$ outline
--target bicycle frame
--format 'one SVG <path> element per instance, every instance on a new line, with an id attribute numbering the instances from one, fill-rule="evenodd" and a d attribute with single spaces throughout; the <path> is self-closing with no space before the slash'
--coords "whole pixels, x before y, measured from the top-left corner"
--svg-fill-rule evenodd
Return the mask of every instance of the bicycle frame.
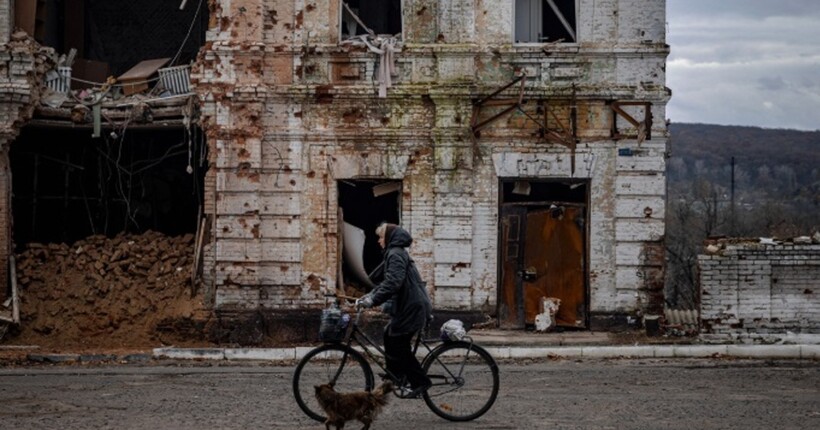
<path id="1" fill-rule="evenodd" d="M 359 328 L 359 323 L 362 311 L 359 310 L 354 321 L 352 321 L 343 341 L 341 343 L 351 348 L 354 348 L 354 343 L 359 346 L 361 350 L 367 358 L 369 362 L 374 363 L 389 376 L 392 381 L 400 382 L 397 377 L 386 368 L 386 363 L 383 362 L 388 356 L 384 349 L 378 345 L 378 343 L 372 339 Z M 430 345 L 433 341 L 427 341 L 422 338 L 422 333 L 427 329 L 423 329 L 417 333 L 412 350 L 413 354 L 416 355 L 420 345 L 423 345 L 427 351 L 425 358 L 431 353 L 433 349 Z M 380 359 L 377 355 L 373 353 L 372 349 L 375 349 L 385 359 Z M 334 383 L 341 372 L 341 367 L 331 382 Z M 343 364 L 347 358 L 345 354 L 342 359 Z"/>

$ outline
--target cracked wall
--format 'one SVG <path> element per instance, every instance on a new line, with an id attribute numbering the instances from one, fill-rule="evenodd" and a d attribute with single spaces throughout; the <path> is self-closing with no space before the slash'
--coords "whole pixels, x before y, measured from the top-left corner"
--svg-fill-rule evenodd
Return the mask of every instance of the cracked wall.
<path id="1" fill-rule="evenodd" d="M 656 312 L 662 304 L 657 283 L 662 278 L 665 195 L 665 161 L 667 149 L 665 107 L 671 93 L 665 88 L 665 1 L 578 0 L 577 43 L 513 45 L 513 0 L 403 0 L 403 38 L 387 98 L 377 98 L 379 57 L 361 46 L 339 45 L 339 0 L 211 0 L 211 29 L 196 66 L 196 89 L 202 101 L 212 166 L 206 179 L 206 212 L 213 221 L 213 239 L 205 255 L 217 307 L 228 309 L 286 309 L 321 305 L 337 282 L 337 180 L 361 178 L 402 179 L 401 218 L 416 240 L 411 250 L 438 308 L 493 312 L 497 303 L 499 178 L 587 178 L 590 182 L 588 247 L 590 311 L 595 314 Z M 577 108 L 576 170 L 571 171 L 569 148 L 539 139 L 537 127 L 523 115 L 511 115 L 482 130 L 476 140 L 470 128 L 474 101 L 505 85 L 521 72 L 527 73 L 524 98 L 549 104 L 556 111 L 551 127 L 567 126 L 571 104 Z M 650 102 L 653 121 L 649 140 L 638 139 L 636 129 L 621 117 L 616 120 L 621 138 L 614 139 L 612 101 Z M 641 118 L 640 108 L 629 107 L 631 115 Z M 517 97 L 511 89 L 501 96 Z"/>

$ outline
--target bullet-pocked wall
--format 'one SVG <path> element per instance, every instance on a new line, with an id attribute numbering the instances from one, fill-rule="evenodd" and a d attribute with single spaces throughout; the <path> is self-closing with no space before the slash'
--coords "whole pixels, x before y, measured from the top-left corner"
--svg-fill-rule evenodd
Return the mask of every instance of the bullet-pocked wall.
<path id="1" fill-rule="evenodd" d="M 505 205 L 549 227 L 572 212 L 572 222 L 555 228 L 572 230 L 577 245 L 580 299 L 576 327 L 661 310 L 667 138 L 665 107 L 671 93 L 665 86 L 665 1 L 597 0 L 538 2 L 539 15 L 528 12 L 532 2 L 507 0 L 396 0 L 401 12 L 400 31 L 388 37 L 363 37 L 360 26 L 395 28 L 395 18 L 376 16 L 366 0 L 346 4 L 339 0 L 211 0 L 210 28 L 195 71 L 196 89 L 202 101 L 212 166 L 206 177 L 206 212 L 213 221 L 213 240 L 206 248 L 205 267 L 218 309 L 299 309 L 324 305 L 323 294 L 345 285 L 340 269 L 343 213 L 339 211 L 339 181 L 364 179 L 401 183 L 400 221 L 416 239 L 411 251 L 438 309 L 483 312 L 501 317 L 498 309 L 520 307 L 528 314 L 511 314 L 513 326 L 529 324 L 526 270 L 511 274 L 501 260 L 511 256 Z M 550 181 L 585 190 L 575 201 L 561 202 L 559 193 L 505 203 L 499 186 L 520 181 L 520 190 L 538 189 L 527 182 Z M 521 246 L 526 247 L 538 238 L 532 225 Z M 483 100 L 524 73 L 526 77 L 487 100 Z M 535 267 L 533 278 L 546 273 Z"/>

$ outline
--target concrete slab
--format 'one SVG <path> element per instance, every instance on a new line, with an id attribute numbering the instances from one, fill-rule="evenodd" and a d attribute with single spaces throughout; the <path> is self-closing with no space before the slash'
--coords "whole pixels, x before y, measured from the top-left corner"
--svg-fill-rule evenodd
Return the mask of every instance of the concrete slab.
<path id="1" fill-rule="evenodd" d="M 224 357 L 228 360 L 265 360 L 274 361 L 292 360 L 296 359 L 295 348 L 226 348 L 224 351 Z"/>
<path id="2" fill-rule="evenodd" d="M 755 358 L 799 358 L 801 354 L 800 345 L 727 345 L 727 355 L 738 357 Z"/>
<path id="3" fill-rule="evenodd" d="M 529 358 L 549 358 L 553 357 L 568 358 L 579 358 L 583 356 L 583 347 L 569 347 L 557 346 L 555 347 L 531 348 L 510 348 L 510 354 L 514 359 L 518 354 L 522 354 L 518 351 L 527 351 Z"/>
<path id="4" fill-rule="evenodd" d="M 484 347 L 496 360 L 501 359 L 509 359 L 511 356 L 511 347 L 494 346 Z"/>
<path id="5" fill-rule="evenodd" d="M 316 348 L 312 346 L 310 347 L 295 347 L 294 350 L 295 359 L 297 360 L 301 360 L 307 353 Z"/>
<path id="6" fill-rule="evenodd" d="M 583 357 L 588 358 L 606 358 L 629 357 L 634 357 L 649 358 L 654 357 L 655 352 L 653 346 L 604 346 L 602 347 L 583 347 Z"/>
<path id="7" fill-rule="evenodd" d="M 727 345 L 675 345 L 671 347 L 674 357 L 685 358 L 706 358 L 718 355 L 727 355 Z"/>
<path id="8" fill-rule="evenodd" d="M 179 348 L 155 348 L 153 351 L 154 358 L 187 359 L 199 359 L 222 360 L 225 358 L 223 349 L 219 348 L 193 348 L 189 349 Z"/>
<path id="9" fill-rule="evenodd" d="M 806 359 L 820 359 L 820 345 L 801 345 L 800 357 Z"/>

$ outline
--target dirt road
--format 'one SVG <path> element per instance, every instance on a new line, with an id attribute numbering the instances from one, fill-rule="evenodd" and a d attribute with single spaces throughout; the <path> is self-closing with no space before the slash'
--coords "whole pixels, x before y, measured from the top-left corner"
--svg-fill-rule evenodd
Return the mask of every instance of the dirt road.
<path id="1" fill-rule="evenodd" d="M 372 429 L 410 430 L 449 429 L 806 429 L 820 428 L 820 361 L 673 360 L 564 360 L 523 363 L 501 363 L 502 388 L 497 402 L 487 415 L 472 423 L 449 423 L 432 414 L 420 400 L 393 400 Z M 270 428 L 297 429 L 324 429 L 323 425 L 305 418 L 294 403 L 290 389 L 291 367 L 207 362 L 203 363 L 163 363 L 151 366 L 83 367 L 45 367 L 0 369 L 0 427 L 7 429 L 245 429 Z M 352 422 L 347 428 L 360 428 Z"/>

